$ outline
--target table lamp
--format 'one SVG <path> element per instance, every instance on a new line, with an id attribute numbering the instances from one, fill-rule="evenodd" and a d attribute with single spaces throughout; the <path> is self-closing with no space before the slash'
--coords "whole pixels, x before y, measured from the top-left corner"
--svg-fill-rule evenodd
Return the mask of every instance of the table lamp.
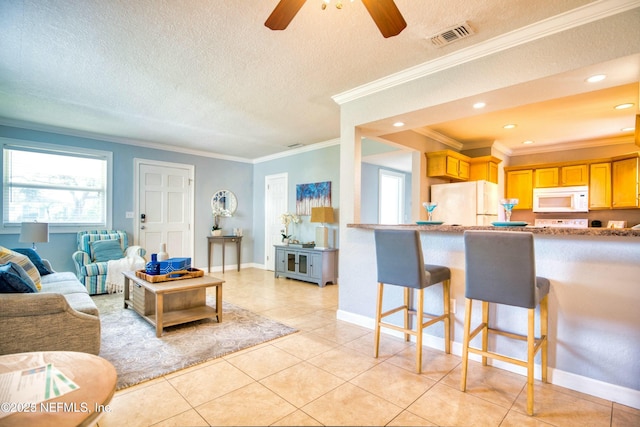
<path id="1" fill-rule="evenodd" d="M 322 226 L 316 228 L 316 237 L 315 241 L 317 249 L 325 249 L 329 247 L 328 242 L 328 229 L 325 224 L 334 222 L 333 207 L 313 207 L 312 209 L 310 222 L 322 223 Z"/>
<path id="2" fill-rule="evenodd" d="M 30 222 L 21 222 L 21 231 L 19 241 L 25 243 L 32 242 L 32 250 L 37 250 L 36 243 L 45 242 L 49 242 L 49 227 L 48 223 Z"/>

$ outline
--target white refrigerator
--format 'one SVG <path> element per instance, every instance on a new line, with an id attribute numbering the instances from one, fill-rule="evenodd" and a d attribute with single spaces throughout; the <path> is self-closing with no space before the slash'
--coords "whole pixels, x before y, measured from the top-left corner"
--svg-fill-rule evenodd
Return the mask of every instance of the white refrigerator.
<path id="1" fill-rule="evenodd" d="M 433 213 L 433 221 L 442 221 L 446 224 L 467 226 L 478 225 L 489 225 L 493 222 L 498 221 L 499 202 L 498 197 L 498 184 L 482 180 L 465 182 L 431 185 L 431 201 L 438 204 Z"/>

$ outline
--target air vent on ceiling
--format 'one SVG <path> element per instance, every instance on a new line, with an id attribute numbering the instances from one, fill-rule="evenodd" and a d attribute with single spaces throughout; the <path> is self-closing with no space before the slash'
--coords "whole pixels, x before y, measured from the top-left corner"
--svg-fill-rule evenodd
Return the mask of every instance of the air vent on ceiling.
<path id="1" fill-rule="evenodd" d="M 466 20 L 464 23 L 458 24 L 430 37 L 429 38 L 434 46 L 441 47 L 472 35 L 476 33 Z"/>

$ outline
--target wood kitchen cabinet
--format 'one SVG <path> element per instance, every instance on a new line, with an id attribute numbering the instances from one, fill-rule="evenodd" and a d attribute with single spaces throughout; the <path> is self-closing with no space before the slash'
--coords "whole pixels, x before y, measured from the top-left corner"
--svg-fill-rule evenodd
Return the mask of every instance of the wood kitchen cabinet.
<path id="1" fill-rule="evenodd" d="M 561 169 L 560 186 L 580 186 L 589 184 L 589 168 L 587 164 L 582 164 L 578 165 L 563 166 Z"/>
<path id="2" fill-rule="evenodd" d="M 492 156 L 481 156 L 483 157 L 471 158 L 470 161 L 470 175 L 469 179 L 472 181 L 480 180 L 484 180 L 498 184 L 498 166 L 501 161 L 502 160 Z"/>
<path id="3" fill-rule="evenodd" d="M 506 198 L 519 198 L 519 203 L 513 208 L 516 210 L 533 209 L 533 169 L 522 169 L 520 170 L 511 170 L 506 172 Z"/>
<path id="4" fill-rule="evenodd" d="M 574 186 L 589 185 L 589 169 L 587 164 L 579 164 L 577 165 L 570 165 L 558 167 L 550 167 L 536 168 L 534 173 L 535 179 L 534 188 L 543 188 L 563 186 Z"/>
<path id="5" fill-rule="evenodd" d="M 640 151 L 614 157 L 593 159 L 565 162 L 504 167 L 506 179 L 505 197 L 512 198 L 518 198 L 521 202 L 513 209 L 532 209 L 533 201 L 533 188 L 559 187 L 566 186 L 581 186 L 585 185 L 589 187 L 589 209 L 625 209 L 640 208 Z"/>
<path id="6" fill-rule="evenodd" d="M 337 269 L 338 263 L 337 259 L 338 249 L 332 249 L 298 248 L 281 245 L 275 245 L 275 277 L 277 278 L 281 276 L 311 282 L 317 283 L 320 287 L 324 287 L 326 283 L 330 282 L 336 284 L 337 278 Z"/>
<path id="7" fill-rule="evenodd" d="M 440 151 L 426 153 L 427 161 L 427 177 L 433 177 L 448 178 L 459 181 L 464 181 L 469 180 L 470 174 L 470 158 L 459 153 L 449 150 L 444 150 Z"/>
<path id="8" fill-rule="evenodd" d="M 633 156 L 629 156 L 614 158 L 612 162 L 612 206 L 614 209 L 629 208 L 635 208 L 639 207 L 639 189 L 638 176 L 639 170 L 638 159 L 639 159 L 637 152 Z"/>
<path id="9" fill-rule="evenodd" d="M 605 162 L 601 163 L 595 163 L 590 165 L 589 192 L 589 209 L 610 209 L 612 202 L 612 190 L 611 167 L 611 162 Z"/>
<path id="10" fill-rule="evenodd" d="M 559 186 L 559 167 L 552 167 L 550 168 L 541 168 L 535 169 L 534 175 L 535 179 L 534 187 L 536 188 L 555 187 Z"/>

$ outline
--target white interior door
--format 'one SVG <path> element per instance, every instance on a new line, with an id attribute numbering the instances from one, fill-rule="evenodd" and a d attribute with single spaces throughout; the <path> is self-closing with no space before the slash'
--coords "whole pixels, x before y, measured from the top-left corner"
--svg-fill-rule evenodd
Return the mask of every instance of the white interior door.
<path id="1" fill-rule="evenodd" d="M 281 214 L 287 212 L 288 200 L 288 173 L 265 176 L 265 269 L 270 270 L 275 270 L 275 254 L 274 245 L 281 242 L 281 230 L 283 226 L 280 219 Z"/>
<path id="2" fill-rule="evenodd" d="M 152 253 L 160 252 L 161 244 L 166 244 L 167 250 L 170 257 L 191 257 L 193 263 L 193 231 L 191 225 L 193 221 L 193 184 L 194 169 L 192 165 L 184 165 L 135 159 L 137 190 L 136 198 L 137 202 L 137 238 L 138 244 L 146 249 L 149 258 Z"/>
<path id="3" fill-rule="evenodd" d="M 379 173 L 379 224 L 400 224 L 404 222 L 404 196 L 405 178 L 403 174 L 381 169 Z"/>

